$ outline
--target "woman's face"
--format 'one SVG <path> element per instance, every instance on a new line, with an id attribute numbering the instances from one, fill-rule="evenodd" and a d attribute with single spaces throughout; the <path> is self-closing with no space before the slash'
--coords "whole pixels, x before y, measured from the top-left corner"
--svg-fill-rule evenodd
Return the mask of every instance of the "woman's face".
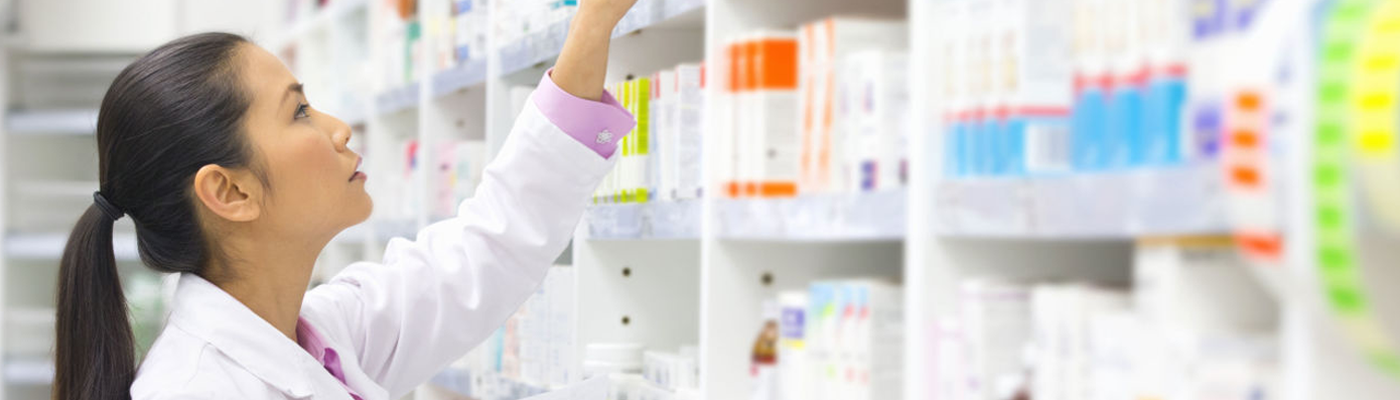
<path id="1" fill-rule="evenodd" d="M 262 199 L 263 217 L 275 231 L 302 236 L 332 235 L 369 217 L 373 203 L 365 189 L 366 175 L 358 172 L 361 157 L 346 146 L 352 132 L 349 126 L 335 117 L 319 112 L 308 103 L 299 83 L 285 65 L 275 56 L 258 46 L 245 44 L 239 56 L 243 60 L 242 79 L 251 96 L 251 104 L 244 120 L 244 129 L 253 146 L 255 158 L 265 169 L 268 186 L 267 195 Z"/>

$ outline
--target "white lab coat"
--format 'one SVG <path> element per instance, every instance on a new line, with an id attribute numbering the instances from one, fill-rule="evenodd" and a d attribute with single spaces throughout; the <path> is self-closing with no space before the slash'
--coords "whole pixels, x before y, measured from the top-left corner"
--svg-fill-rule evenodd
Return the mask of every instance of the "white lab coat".
<path id="1" fill-rule="evenodd" d="M 591 193 L 617 158 L 605 159 L 556 127 L 529 101 L 495 161 L 487 167 L 475 198 L 461 203 L 457 217 L 426 227 L 414 241 L 398 238 L 389 242 L 383 262 L 356 262 L 327 283 L 308 291 L 300 313 L 339 355 L 347 384 L 366 400 L 398 399 L 483 341 L 521 305 L 543 279 L 552 261 L 567 245 Z M 343 387 L 312 356 L 222 290 L 192 273 L 180 277 L 169 323 L 141 364 L 131 391 L 133 399 L 351 399 Z"/>

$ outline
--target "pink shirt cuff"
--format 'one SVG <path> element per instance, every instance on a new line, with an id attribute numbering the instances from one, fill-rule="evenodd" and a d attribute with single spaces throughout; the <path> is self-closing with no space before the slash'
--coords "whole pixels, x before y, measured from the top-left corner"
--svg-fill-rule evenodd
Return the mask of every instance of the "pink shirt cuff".
<path id="1" fill-rule="evenodd" d="M 532 101 L 545 117 L 564 132 L 604 158 L 609 158 L 615 153 L 618 142 L 633 130 L 636 124 L 635 117 L 622 106 L 613 96 L 605 90 L 601 101 L 593 101 L 573 96 L 557 86 L 551 77 L 553 71 L 551 68 L 544 76 L 532 97 Z"/>

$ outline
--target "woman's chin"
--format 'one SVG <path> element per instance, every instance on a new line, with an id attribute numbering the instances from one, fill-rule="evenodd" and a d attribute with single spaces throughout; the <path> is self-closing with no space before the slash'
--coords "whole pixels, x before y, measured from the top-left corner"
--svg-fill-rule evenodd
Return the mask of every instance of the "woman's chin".
<path id="1" fill-rule="evenodd" d="M 355 220 L 354 224 L 358 224 L 367 221 L 372 214 L 374 204 L 372 199 L 365 193 L 363 202 L 364 206 L 360 210 Z"/>

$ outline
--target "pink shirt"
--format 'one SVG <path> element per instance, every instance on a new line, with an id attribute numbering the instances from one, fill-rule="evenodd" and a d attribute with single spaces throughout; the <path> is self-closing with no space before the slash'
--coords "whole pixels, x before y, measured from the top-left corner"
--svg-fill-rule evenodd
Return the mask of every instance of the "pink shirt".
<path id="1" fill-rule="evenodd" d="M 605 158 L 611 157 L 617 148 L 617 142 L 633 130 L 636 124 L 635 118 L 609 93 L 605 91 L 601 101 L 592 101 L 576 97 L 559 88 L 550 77 L 552 69 L 545 74 L 532 97 L 536 106 L 547 119 L 567 134 Z"/>
<path id="2" fill-rule="evenodd" d="M 327 345 L 317 330 L 303 317 L 299 317 L 296 332 L 299 345 L 309 353 L 334 377 L 338 380 L 354 400 L 363 400 L 361 396 L 347 385 L 338 354 L 334 349 Z"/>
<path id="3" fill-rule="evenodd" d="M 532 97 L 535 105 L 548 120 L 570 136 L 605 159 L 615 154 L 618 142 L 636 126 L 635 118 L 609 93 L 605 91 L 601 101 L 592 101 L 573 96 L 557 86 L 551 79 L 552 69 L 545 74 Z M 361 396 L 347 385 L 338 353 L 326 343 L 321 334 L 304 319 L 300 317 L 296 330 L 298 344 L 323 365 L 326 370 L 341 383 L 354 400 L 362 400 Z"/>

